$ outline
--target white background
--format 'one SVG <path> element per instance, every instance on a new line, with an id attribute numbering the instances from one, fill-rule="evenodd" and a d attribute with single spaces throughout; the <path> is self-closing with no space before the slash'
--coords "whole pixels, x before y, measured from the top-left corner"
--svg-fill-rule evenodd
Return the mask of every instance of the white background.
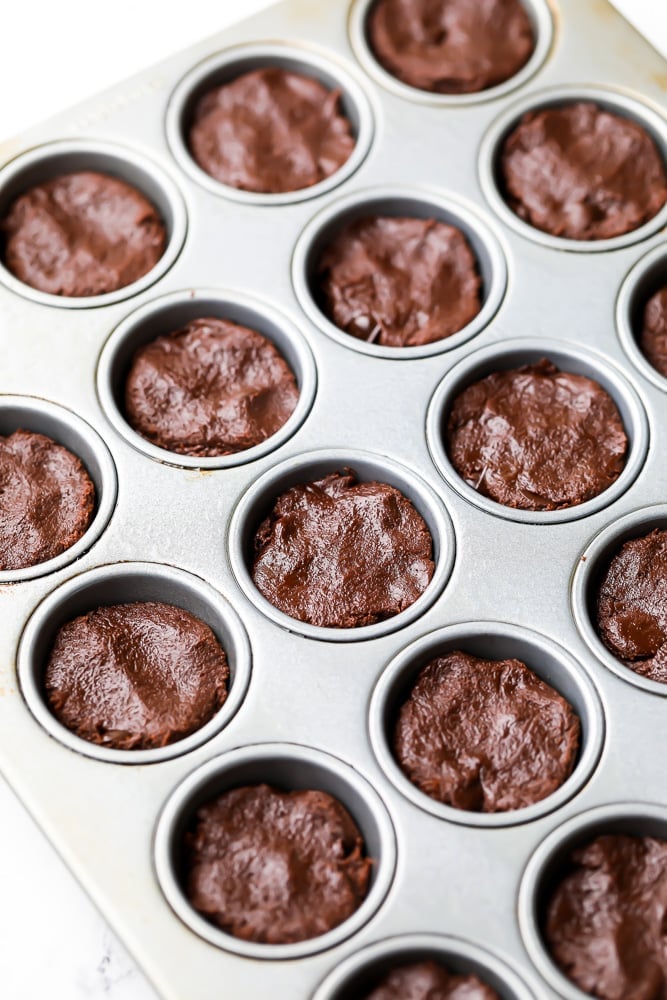
<path id="1" fill-rule="evenodd" d="M 4 0 L 11 5 L 10 21 L 4 20 L 0 76 L 0 141 L 88 96 L 268 5 L 264 0 L 187 0 L 181 13 L 178 5 L 150 0 L 117 0 L 101 14 L 96 4 L 88 0 Z M 0 779 L 0 996 L 6 1000 L 156 1000 L 153 993 L 38 830 Z M 663 0 L 617 0 L 617 6 L 633 18 L 655 45 L 667 53 L 667 3 Z M 331 0 L 310 0 L 314 4 Z"/>

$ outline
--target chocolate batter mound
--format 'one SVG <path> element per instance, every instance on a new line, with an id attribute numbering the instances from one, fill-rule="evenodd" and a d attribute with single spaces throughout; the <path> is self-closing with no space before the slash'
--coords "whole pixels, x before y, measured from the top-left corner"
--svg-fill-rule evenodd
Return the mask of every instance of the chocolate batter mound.
<path id="1" fill-rule="evenodd" d="M 120 179 L 103 174 L 86 171 L 63 175 L 30 189 L 14 201 L 0 226 L 4 239 L 3 261 L 6 267 L 20 280 L 38 290 L 59 296 L 85 297 L 109 293 L 133 283 L 153 268 L 164 253 L 166 242 L 165 227 L 154 206 L 137 190 Z"/>
<path id="2" fill-rule="evenodd" d="M 503 145 L 500 167 L 509 205 L 518 216 L 538 229 L 556 236 L 576 240 L 598 240 L 616 237 L 636 229 L 654 217 L 667 201 L 667 176 L 664 163 L 653 139 L 643 127 L 631 120 L 605 110 L 590 102 L 580 102 L 560 107 L 547 108 L 525 114 Z"/>
<path id="3" fill-rule="evenodd" d="M 95 506 L 95 488 L 81 461 L 65 448 L 42 434 L 20 430 L 7 437 L 0 437 L 0 570 L 4 571 L 30 567 L 54 558 L 75 544 L 86 532 L 92 520 Z"/>
<path id="4" fill-rule="evenodd" d="M 422 90 L 446 94 L 479 92 L 502 83 L 517 73 L 527 62 L 534 51 L 535 41 L 531 21 L 519 0 L 380 0 L 372 8 L 367 24 L 367 33 L 370 46 L 381 65 L 402 82 Z"/>
<path id="5" fill-rule="evenodd" d="M 413 604 L 429 585 L 434 571 L 432 538 L 424 521 L 411 502 L 397 488 L 381 482 L 358 482 L 351 469 L 333 473 L 320 480 L 294 486 L 277 498 L 270 514 L 257 529 L 254 544 L 255 555 L 252 574 L 255 584 L 266 599 L 290 617 L 319 626 L 338 628 L 360 627 L 393 617 Z"/>
<path id="6" fill-rule="evenodd" d="M 667 377 L 667 285 L 658 291 L 649 299 L 644 310 L 643 327 L 640 339 L 640 348 L 647 359 L 660 374 Z"/>
<path id="7" fill-rule="evenodd" d="M 500 1000 L 496 992 L 473 975 L 457 975 L 450 973 L 441 965 L 433 961 L 427 960 L 397 967 L 388 973 L 365 1000 Z"/>
<path id="8" fill-rule="evenodd" d="M 466 326 L 482 310 L 481 282 L 475 257 L 463 233 L 457 228 L 432 219 L 389 217 L 370 217 L 356 220 L 345 227 L 325 250 L 318 263 L 316 280 L 323 310 L 336 326 L 358 339 L 391 347 L 406 347 L 426 344 L 446 338 Z"/>
<path id="9" fill-rule="evenodd" d="M 278 193 L 294 191 L 312 186 L 332 175 L 347 161 L 356 145 L 350 122 L 341 111 L 340 90 L 329 91 L 316 79 L 272 66 L 243 74 L 230 82 L 209 90 L 197 101 L 188 137 L 190 152 L 199 166 L 219 182 L 241 189 L 263 193 Z"/>
<path id="10" fill-rule="evenodd" d="M 416 682 L 399 713 L 394 735 L 394 753 L 403 772 L 421 791 L 440 802 L 463 810 L 492 813 L 524 808 L 542 800 L 558 789 L 571 774 L 577 759 L 580 734 L 580 721 L 567 701 L 519 660 L 484 660 L 457 650 L 430 662 L 420 672 Z"/>
<path id="11" fill-rule="evenodd" d="M 116 749 L 147 749 L 169 745 L 198 730 L 216 714 L 226 699 L 229 673 L 226 656 L 210 627 L 186 610 L 163 603 L 143 602 L 103 607 L 71 620 L 59 629 L 47 663 L 44 682 L 48 703 L 57 720 L 84 740 Z"/>
<path id="12" fill-rule="evenodd" d="M 560 371 L 549 360 L 512 370 L 496 372 L 467 387 L 455 400 L 448 419 L 447 434 L 448 453 L 453 466 L 465 481 L 480 493 L 506 506 L 533 511 L 562 509 L 578 505 L 599 495 L 616 481 L 624 468 L 628 444 L 621 417 L 613 400 L 598 383 L 584 376 Z"/>
<path id="13" fill-rule="evenodd" d="M 335 798 L 322 791 L 281 792 L 264 784 L 234 789 L 198 808 L 195 831 L 187 835 L 186 890 L 192 906 L 211 922 L 236 938 L 270 944 L 287 944 L 314 938 L 338 926 L 356 911 L 367 895 L 372 862 L 366 857 L 362 835 L 346 809 Z"/>
<path id="14" fill-rule="evenodd" d="M 667 951 L 665 947 L 665 926 L 667 922 L 667 842 L 653 838 L 618 835 L 605 835 L 572 852 L 571 870 L 554 892 L 547 910 L 546 939 L 553 958 L 566 976 L 588 995 L 605 1000 L 667 1000 Z"/>
<path id="15" fill-rule="evenodd" d="M 597 624 L 601 639 L 612 653 L 623 663 L 638 673 L 652 680 L 667 684 L 667 531 L 654 530 L 647 535 L 626 542 L 612 560 L 605 574 L 599 591 L 597 607 Z"/>
<path id="16" fill-rule="evenodd" d="M 270 341 L 255 331 L 219 318 L 201 318 L 191 322 L 183 329 L 150 342 L 136 352 L 126 381 L 125 405 L 128 421 L 137 432 L 157 446 L 176 453 L 203 457 L 233 454 L 255 446 L 277 432 L 292 414 L 299 395 L 294 375 L 280 353 Z"/>

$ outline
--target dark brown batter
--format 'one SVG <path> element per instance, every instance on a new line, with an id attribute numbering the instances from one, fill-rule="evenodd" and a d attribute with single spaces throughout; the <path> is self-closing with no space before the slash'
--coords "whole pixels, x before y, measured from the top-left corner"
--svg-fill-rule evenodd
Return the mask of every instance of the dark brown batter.
<path id="1" fill-rule="evenodd" d="M 356 220 L 345 227 L 324 251 L 318 263 L 316 280 L 322 308 L 336 326 L 358 339 L 391 347 L 417 346 L 444 339 L 468 325 L 481 309 L 481 282 L 475 257 L 463 233 L 457 228 L 432 219 L 389 217 L 370 217 Z"/>
<path id="2" fill-rule="evenodd" d="M 603 642 L 620 661 L 638 673 L 655 681 L 667 683 L 667 531 L 654 530 L 650 534 L 627 541 L 612 560 L 603 578 L 598 597 L 597 612 L 598 629 Z"/>
<path id="3" fill-rule="evenodd" d="M 350 123 L 341 110 L 340 91 L 330 91 L 316 79 L 274 67 L 269 67 L 246 73 L 231 81 L 208 91 L 197 101 L 188 137 L 189 148 L 195 160 L 204 171 L 220 182 L 237 188 L 260 193 L 281 193 L 307 188 L 329 177 L 347 161 L 355 146 Z"/>
<path id="4" fill-rule="evenodd" d="M 667 951 L 665 947 L 665 927 L 667 923 L 667 842 L 653 838 L 618 835 L 604 835 L 573 851 L 570 861 L 570 871 L 553 893 L 547 910 L 546 939 L 553 957 L 565 975 L 588 995 L 605 1000 L 667 1000 Z"/>
<path id="5" fill-rule="evenodd" d="M 154 206 L 136 189 L 118 178 L 87 171 L 63 175 L 30 189 L 14 201 L 0 226 L 4 239 L 3 261 L 6 267 L 21 281 L 43 292 L 68 297 L 85 297 L 109 293 L 133 283 L 153 268 L 162 256 L 166 245 L 165 227 Z"/>
<path id="6" fill-rule="evenodd" d="M 456 650 L 430 662 L 420 672 L 407 700 L 401 707 L 394 734 L 394 750 L 399 764 L 411 782 L 432 798 L 459 809 L 488 813 L 515 810 L 537 803 L 556 791 L 570 775 L 576 762 L 580 733 L 580 721 L 567 701 L 519 660 L 484 660 Z"/>
<path id="7" fill-rule="evenodd" d="M 378 0 L 371 10 L 367 26 L 369 43 L 377 59 L 386 70 L 404 83 L 422 90 L 447 94 L 478 92 L 500 84 L 517 73 L 533 54 L 535 42 L 531 21 L 519 0 Z"/>
<path id="8" fill-rule="evenodd" d="M 351 469 L 330 474 L 321 480 L 295 486 L 277 498 L 270 514 L 261 524 L 255 536 L 254 582 L 266 599 L 289 616 L 318 626 L 344 628 L 365 626 L 390 618 L 412 605 L 428 586 L 433 575 L 432 538 L 421 515 L 399 490 L 382 482 L 358 482 Z"/>
<path id="9" fill-rule="evenodd" d="M 56 557 L 72 546 L 84 535 L 92 520 L 95 504 L 95 488 L 81 461 L 65 448 L 44 435 L 18 429 L 8 437 L 0 437 L 0 571 L 30 567 Z"/>
<path id="10" fill-rule="evenodd" d="M 255 331 L 218 318 L 201 318 L 191 322 L 183 329 L 150 342 L 136 352 L 126 381 L 125 404 L 128 420 L 135 430 L 157 446 L 181 454 L 206 457 L 236 453 L 257 445 L 278 431 L 292 414 L 299 395 L 294 375 L 283 357 L 269 340 Z"/>
<path id="11" fill-rule="evenodd" d="M 480 493 L 506 506 L 534 511 L 562 509 L 578 505 L 599 495 L 617 480 L 624 468 L 628 443 L 622 420 L 614 401 L 598 383 L 584 376 L 560 371 L 550 361 L 542 360 L 535 364 L 494 373 L 467 387 L 455 400 L 448 419 L 447 434 L 448 453 L 453 466 L 465 481 Z"/>
<path id="12" fill-rule="evenodd" d="M 650 298 L 645 307 L 643 321 L 643 327 L 640 338 L 640 348 L 647 359 L 660 374 L 667 377 L 667 285 L 658 291 Z"/>
<path id="13" fill-rule="evenodd" d="M 59 629 L 47 664 L 44 681 L 49 707 L 60 722 L 78 736 L 90 742 L 117 749 L 146 749 L 170 745 L 199 729 L 214 716 L 226 699 L 229 673 L 226 656 L 210 627 L 187 611 L 164 603 L 146 602 L 103 607 L 71 620 Z"/>
<path id="14" fill-rule="evenodd" d="M 372 992 L 367 996 L 366 1000 L 500 1000 L 496 992 L 473 975 L 456 975 L 449 972 L 442 966 L 434 961 L 425 960 L 395 968 L 386 975 Z"/>
<path id="15" fill-rule="evenodd" d="M 224 931 L 244 940 L 273 944 L 287 944 L 314 938 L 338 926 L 358 909 L 367 894 L 372 863 L 366 856 L 362 836 L 351 816 L 337 800 L 323 791 L 279 791 L 264 784 L 234 789 L 198 808 L 194 832 L 187 835 L 186 892 L 193 907 Z"/>
<path id="16" fill-rule="evenodd" d="M 504 143 L 501 158 L 501 171 L 509 206 L 527 223 L 552 235 L 577 240 L 598 240 L 616 237 L 636 229 L 654 217 L 667 200 L 667 176 L 664 163 L 653 139 L 643 127 L 631 120 L 604 110 L 590 101 L 528 112 Z"/>

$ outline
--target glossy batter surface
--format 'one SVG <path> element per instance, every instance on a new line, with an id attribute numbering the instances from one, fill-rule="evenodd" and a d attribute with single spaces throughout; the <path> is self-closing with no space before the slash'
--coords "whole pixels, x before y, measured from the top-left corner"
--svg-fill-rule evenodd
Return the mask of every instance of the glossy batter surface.
<path id="1" fill-rule="evenodd" d="M 546 940 L 554 959 L 566 976 L 588 995 L 605 1000 L 667 1000 L 667 951 L 665 947 L 665 924 L 667 920 L 667 842 L 653 838 L 618 835 L 605 835 L 572 852 L 567 876 L 556 889 L 548 905 L 546 927 Z"/>
<path id="2" fill-rule="evenodd" d="M 567 106 L 547 108 L 525 114 L 503 145 L 500 166 L 509 205 L 520 217 L 535 227 L 552 235 L 577 240 L 596 240 L 613 238 L 636 229 L 654 217 L 667 200 L 667 176 L 664 163 L 653 139 L 643 127 L 635 122 L 603 109 L 591 102 L 578 102 Z"/>
<path id="3" fill-rule="evenodd" d="M 251 71 L 205 93 L 196 104 L 188 136 L 188 145 L 195 160 L 204 171 L 222 183 L 241 189 L 262 193 L 281 193 L 307 188 L 329 177 L 347 161 L 355 146 L 351 125 L 341 108 L 341 93 L 337 90 L 330 91 L 316 79 L 275 67 Z"/>
<path id="4" fill-rule="evenodd" d="M 447 422 L 447 450 L 454 468 L 468 484 L 482 494 L 509 507 L 536 511 L 560 509 L 578 505 L 600 494 L 617 480 L 625 465 L 628 442 L 620 414 L 611 396 L 596 382 L 584 376 L 561 371 L 549 361 L 542 360 L 536 364 L 494 373 L 468 386 L 455 399 Z"/>
<path id="5" fill-rule="evenodd" d="M 624 664 L 643 676 L 667 684 L 667 531 L 656 530 L 646 535 L 626 542 L 612 560 L 602 580 L 597 601 L 597 621 L 599 633 L 606 646 Z"/>
<path id="6" fill-rule="evenodd" d="M 218 318 L 202 318 L 191 321 L 184 329 L 159 337 L 136 351 L 126 382 L 125 407 L 128 420 L 135 430 L 158 447 L 181 454 L 206 457 L 237 453 L 259 444 L 278 431 L 291 415 L 297 403 L 299 393 L 293 373 L 275 346 L 258 332 Z"/>
<path id="7" fill-rule="evenodd" d="M 84 535 L 93 518 L 95 503 L 95 488 L 80 459 L 45 435 L 18 429 L 8 437 L 0 437 L 0 570 L 13 570 L 36 565 L 59 555 L 73 545 Z"/>
<path id="8" fill-rule="evenodd" d="M 492 813 L 520 809 L 539 802 L 557 790 L 570 775 L 576 762 L 580 737 L 580 721 L 567 701 L 519 660 L 484 660 L 456 650 L 430 662 L 420 672 L 406 702 L 401 706 L 394 734 L 394 753 L 407 778 L 428 796 L 461 810 Z"/>
<path id="9" fill-rule="evenodd" d="M 322 308 L 336 326 L 358 339 L 390 347 L 417 346 L 446 338 L 469 324 L 482 308 L 481 282 L 476 259 L 463 233 L 457 228 L 432 219 L 389 217 L 369 217 L 356 220 L 346 226 L 325 249 L 318 263 L 315 280 Z"/>
<path id="10" fill-rule="evenodd" d="M 14 201 L 0 226 L 0 231 L 4 234 L 3 263 L 17 278 L 34 288 L 50 294 L 71 297 L 85 297 L 109 293 L 133 283 L 153 268 L 164 253 L 166 242 L 166 229 L 155 207 L 136 189 L 118 178 L 94 172 L 87 171 L 62 175 L 30 189 Z"/>
<path id="11" fill-rule="evenodd" d="M 385 69 L 404 83 L 422 90 L 448 94 L 477 92 L 498 85 L 517 73 L 532 55 L 535 43 L 531 21 L 519 0 L 380 0 L 372 7 L 367 26 L 369 43 L 378 60 Z"/>
<path id="12" fill-rule="evenodd" d="M 58 630 L 46 667 L 44 683 L 49 707 L 59 721 L 78 736 L 93 743 L 118 749 L 148 749 L 172 744 L 199 729 L 214 716 L 226 699 L 229 670 L 225 653 L 208 625 L 184 609 L 157 602 L 141 602 L 103 607 L 71 620 Z"/>
<path id="13" fill-rule="evenodd" d="M 500 1000 L 496 992 L 473 975 L 456 975 L 447 971 L 444 967 L 433 961 L 426 960 L 398 967 L 389 972 L 365 1000 Z"/>
<path id="14" fill-rule="evenodd" d="M 294 943 L 318 936 L 338 926 L 355 912 L 367 894 L 372 863 L 366 856 L 362 836 L 351 816 L 339 801 L 323 791 L 279 791 L 264 784 L 234 789 L 198 808 L 194 830 L 187 836 L 186 891 L 193 907 L 225 932 L 245 940 L 274 944 Z"/>
<path id="15" fill-rule="evenodd" d="M 255 535 L 253 579 L 260 592 L 277 608 L 294 618 L 318 626 L 344 628 L 364 626 L 392 617 L 413 604 L 429 584 L 434 571 L 432 539 L 426 524 L 411 502 L 397 488 L 381 482 L 358 482 L 353 472 L 347 470 L 331 474 L 320 480 L 295 486 L 278 497 L 269 516 L 260 525 Z"/>
<path id="16" fill-rule="evenodd" d="M 648 360 L 661 375 L 667 377 L 667 285 L 659 290 L 650 298 L 645 307 L 643 319 L 643 326 L 640 338 L 640 348 Z"/>

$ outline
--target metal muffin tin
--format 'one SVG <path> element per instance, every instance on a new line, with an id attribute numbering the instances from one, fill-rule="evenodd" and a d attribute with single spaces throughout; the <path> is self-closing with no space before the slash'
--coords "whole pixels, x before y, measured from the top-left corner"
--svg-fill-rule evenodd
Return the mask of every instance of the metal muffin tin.
<path id="1" fill-rule="evenodd" d="M 525 0 L 538 31 L 536 56 L 513 81 L 480 95 L 438 98 L 398 85 L 372 63 L 363 34 L 365 2 L 289 0 L 0 146 L 0 210 L 24 185 L 63 169 L 89 167 L 126 177 L 154 200 L 168 225 L 168 249 L 158 266 L 135 285 L 95 299 L 64 299 L 33 292 L 0 267 L 0 433 L 22 426 L 49 433 L 81 456 L 96 482 L 99 509 L 82 543 L 51 563 L 0 579 L 0 767 L 165 998 L 180 1000 L 268 996 L 280 1000 L 355 1000 L 372 972 L 404 957 L 439 955 L 455 970 L 475 971 L 508 1000 L 583 996 L 556 971 L 540 940 L 544 894 L 575 839 L 611 829 L 665 835 L 666 794 L 661 753 L 667 688 L 644 680 L 611 659 L 590 625 L 596 574 L 617 543 L 667 521 L 667 381 L 648 368 L 634 346 L 642 295 L 667 273 L 666 211 L 629 237 L 590 246 L 547 238 L 515 219 L 497 199 L 497 142 L 522 110 L 542 103 L 594 97 L 647 123 L 664 151 L 667 65 L 604 0 Z M 345 925 L 301 947 L 244 945 L 203 922 L 188 906 L 180 880 L 180 836 L 198 800 L 232 783 L 267 780 L 284 787 L 326 787 L 353 812 L 375 861 L 369 899 Z M 386 745 L 392 707 L 423 656 L 454 642 L 484 656 L 519 655 L 574 703 L 582 722 L 583 742 L 571 781 L 540 806 L 496 818 L 441 809 L 402 781 Z M 422 511 L 435 538 L 435 581 L 414 608 L 381 626 L 338 635 L 294 622 L 264 604 L 247 574 L 250 532 L 275 492 L 302 477 L 344 467 L 398 484 Z M 102 752 L 62 731 L 43 704 L 40 680 L 49 639 L 59 622 L 98 603 L 142 598 L 179 602 L 208 620 L 226 647 L 232 670 L 230 701 L 204 731 L 161 752 Z M 543 355 L 599 379 L 615 395 L 630 437 L 629 460 L 621 482 L 590 504 L 555 516 L 518 514 L 471 494 L 444 460 L 439 433 L 452 389 L 481 371 Z M 273 440 L 230 461 L 193 461 L 152 448 L 129 429 L 122 414 L 122 377 L 133 347 L 200 309 L 251 323 L 274 340 L 295 370 L 302 397 L 294 417 Z M 341 335 L 320 313 L 309 287 L 317 241 L 347 214 L 376 204 L 387 211 L 429 213 L 461 224 L 479 258 L 485 301 L 483 320 L 427 350 L 384 350 Z M 193 95 L 204 85 L 263 62 L 302 68 L 339 87 L 358 138 L 357 152 L 333 179 L 294 196 L 246 196 L 210 181 L 189 160 L 182 133 Z"/>

